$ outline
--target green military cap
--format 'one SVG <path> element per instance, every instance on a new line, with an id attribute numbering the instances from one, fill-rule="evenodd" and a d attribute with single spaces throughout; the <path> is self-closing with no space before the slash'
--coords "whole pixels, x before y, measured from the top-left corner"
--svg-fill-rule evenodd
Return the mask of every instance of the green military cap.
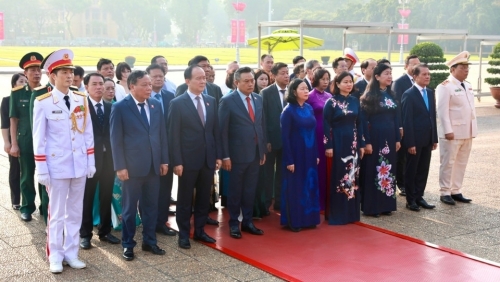
<path id="1" fill-rule="evenodd" d="M 36 66 L 40 67 L 43 59 L 44 59 L 42 55 L 36 52 L 32 52 L 25 54 L 22 58 L 19 63 L 20 68 L 25 69 L 29 68 L 30 67 Z"/>

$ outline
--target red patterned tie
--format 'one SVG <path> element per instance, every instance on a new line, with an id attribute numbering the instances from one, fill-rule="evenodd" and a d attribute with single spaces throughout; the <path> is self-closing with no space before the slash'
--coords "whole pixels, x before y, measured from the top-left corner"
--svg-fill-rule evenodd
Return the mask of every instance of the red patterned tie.
<path id="1" fill-rule="evenodd" d="M 250 97 L 248 97 L 246 98 L 247 102 L 248 110 L 250 116 L 250 120 L 251 119 L 253 123 L 255 120 L 254 112 L 252 106 L 250 102 Z"/>

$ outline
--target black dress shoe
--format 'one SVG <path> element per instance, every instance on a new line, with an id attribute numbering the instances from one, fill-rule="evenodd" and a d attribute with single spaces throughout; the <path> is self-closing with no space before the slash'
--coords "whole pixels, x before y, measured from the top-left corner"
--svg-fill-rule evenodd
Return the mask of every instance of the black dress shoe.
<path id="1" fill-rule="evenodd" d="M 173 199 L 175 198 L 171 197 L 170 200 L 170 204 L 173 205 L 177 204 L 177 201 Z"/>
<path id="2" fill-rule="evenodd" d="M 193 238 L 195 241 L 199 241 L 209 243 L 215 243 L 216 241 L 215 239 L 211 237 L 207 234 L 204 232 L 197 236 L 193 236 Z"/>
<path id="3" fill-rule="evenodd" d="M 461 194 L 454 194 L 456 195 L 451 195 L 452 199 L 459 202 L 465 203 L 469 203 L 473 200 L 471 199 L 466 198 Z"/>
<path id="4" fill-rule="evenodd" d="M 404 196 L 406 196 L 406 192 L 405 187 L 400 187 L 398 188 L 400 191 L 399 195 Z"/>
<path id="5" fill-rule="evenodd" d="M 31 214 L 27 213 L 21 213 L 20 217 L 22 220 L 27 222 L 32 220 L 32 218 Z"/>
<path id="6" fill-rule="evenodd" d="M 302 228 L 298 228 L 290 226 L 287 227 L 293 232 L 299 232 L 303 229 Z"/>
<path id="7" fill-rule="evenodd" d="M 424 199 L 419 199 L 421 200 L 417 200 L 416 203 L 419 206 L 425 209 L 434 209 L 435 207 L 435 205 L 431 205 L 427 203 Z"/>
<path id="8" fill-rule="evenodd" d="M 383 212 L 380 214 L 390 216 L 392 215 L 392 212 L 390 211 L 386 212 Z"/>
<path id="9" fill-rule="evenodd" d="M 268 210 L 266 210 L 263 214 L 263 216 L 269 216 L 270 215 L 270 211 Z"/>
<path id="10" fill-rule="evenodd" d="M 230 227 L 230 237 L 237 239 L 240 239 L 242 236 L 239 228 L 237 227 Z"/>
<path id="11" fill-rule="evenodd" d="M 381 215 L 379 214 L 369 214 L 363 213 L 363 215 L 377 218 Z"/>
<path id="12" fill-rule="evenodd" d="M 265 233 L 260 229 L 256 228 L 254 224 L 252 223 L 249 224 L 245 226 L 242 226 L 241 230 L 245 232 L 252 233 L 250 234 L 257 235 L 262 235 Z"/>
<path id="13" fill-rule="evenodd" d="M 274 205 L 273 210 L 276 211 L 280 211 L 280 206 L 278 205 Z"/>
<path id="14" fill-rule="evenodd" d="M 111 244 L 119 244 L 121 242 L 120 239 L 119 239 L 110 233 L 107 233 L 109 234 L 103 236 L 99 236 L 99 240 L 105 242 L 107 242 Z"/>
<path id="15" fill-rule="evenodd" d="M 171 236 L 176 236 L 176 232 L 172 229 L 168 227 L 165 225 L 161 226 L 159 226 L 156 228 L 156 232 L 164 235 Z"/>
<path id="16" fill-rule="evenodd" d="M 446 196 L 440 196 L 440 201 L 446 204 L 450 205 L 454 205 L 456 204 L 452 197 L 448 195 Z"/>
<path id="17" fill-rule="evenodd" d="M 123 255 L 123 257 L 126 261 L 130 261 L 134 259 L 134 255 L 133 248 L 124 248 Z"/>
<path id="18" fill-rule="evenodd" d="M 86 249 L 86 250 L 91 248 L 91 242 L 90 244 L 91 238 L 89 237 L 87 238 L 81 238 L 80 242 L 80 246 L 82 249 Z"/>
<path id="19" fill-rule="evenodd" d="M 191 247 L 189 239 L 179 239 L 178 242 L 179 247 L 183 249 L 190 249 Z"/>
<path id="20" fill-rule="evenodd" d="M 154 245 L 142 244 L 142 250 L 147 252 L 151 252 L 152 254 L 159 255 L 165 255 L 166 251 L 162 249 L 158 247 L 160 246 Z"/>
<path id="21" fill-rule="evenodd" d="M 207 219 L 206 224 L 210 225 L 214 225 L 218 226 L 219 224 L 220 223 L 216 220 L 209 217 L 207 217 Z"/>
<path id="22" fill-rule="evenodd" d="M 19 210 L 20 209 L 20 205 L 12 205 L 13 210 Z"/>
<path id="23" fill-rule="evenodd" d="M 420 211 L 420 207 L 414 202 L 410 202 L 412 203 L 407 203 L 406 206 L 406 208 L 412 211 L 418 211 L 416 212 Z"/>
<path id="24" fill-rule="evenodd" d="M 176 215 L 176 211 L 174 210 L 169 210 L 168 214 L 174 216 Z"/>

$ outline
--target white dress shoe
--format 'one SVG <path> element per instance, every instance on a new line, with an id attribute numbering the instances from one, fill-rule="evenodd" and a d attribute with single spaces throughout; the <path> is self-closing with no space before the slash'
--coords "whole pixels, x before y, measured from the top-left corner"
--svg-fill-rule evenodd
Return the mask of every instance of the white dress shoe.
<path id="1" fill-rule="evenodd" d="M 72 268 L 77 269 L 81 269 L 86 267 L 86 264 L 77 258 L 70 260 L 65 260 L 64 263 L 68 265 Z"/>
<path id="2" fill-rule="evenodd" d="M 61 273 L 63 270 L 63 266 L 61 262 L 51 262 L 50 265 L 50 272 L 55 273 Z"/>

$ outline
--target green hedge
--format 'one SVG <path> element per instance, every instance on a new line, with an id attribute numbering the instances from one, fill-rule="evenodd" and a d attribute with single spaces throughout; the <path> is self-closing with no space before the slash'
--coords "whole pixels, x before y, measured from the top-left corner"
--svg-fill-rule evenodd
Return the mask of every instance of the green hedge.
<path id="1" fill-rule="evenodd" d="M 493 67 L 487 68 L 487 72 L 490 74 L 495 75 L 500 74 L 500 43 L 498 43 L 493 49 L 492 55 L 491 53 L 490 56 L 493 59 L 488 62 L 488 64 Z M 500 78 L 498 77 L 488 77 L 490 78 L 485 78 L 485 82 L 491 86 L 495 86 L 500 85 Z"/>
<path id="2" fill-rule="evenodd" d="M 431 79 L 430 83 L 427 87 L 434 89 L 441 83 L 449 77 L 448 67 L 442 63 L 446 62 L 442 48 L 438 45 L 431 42 L 423 42 L 414 46 L 410 51 L 410 55 L 418 55 L 420 62 L 428 64 L 429 68 L 431 72 Z"/>

